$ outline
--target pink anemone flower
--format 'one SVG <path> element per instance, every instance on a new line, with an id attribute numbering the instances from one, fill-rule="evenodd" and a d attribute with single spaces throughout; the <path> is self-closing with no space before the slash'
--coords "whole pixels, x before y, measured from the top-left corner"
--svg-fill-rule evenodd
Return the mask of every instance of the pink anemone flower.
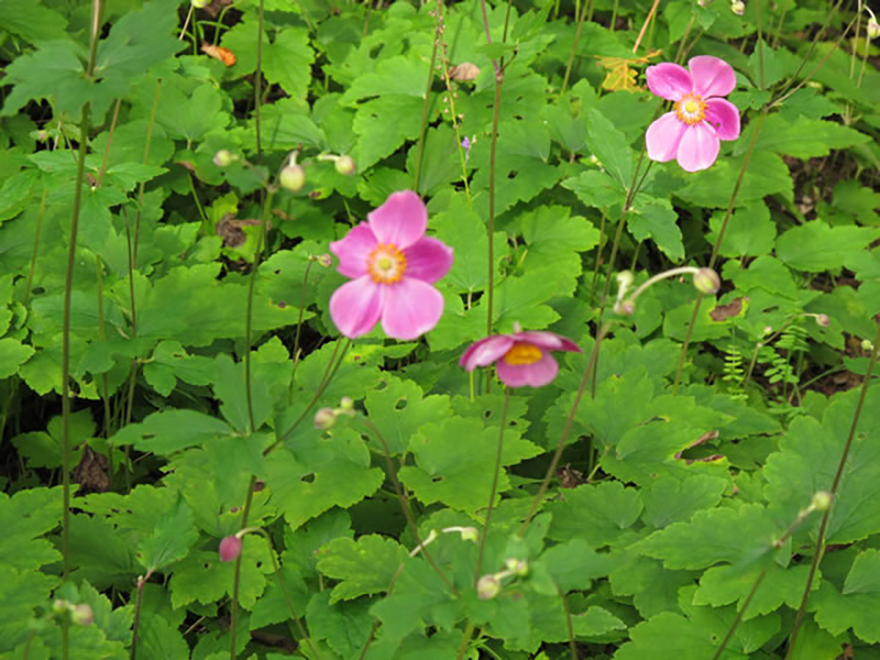
<path id="1" fill-rule="evenodd" d="M 689 61 L 687 69 L 674 63 L 662 63 L 648 68 L 646 73 L 649 90 L 655 95 L 675 103 L 674 110 L 663 115 L 650 125 L 646 134 L 647 153 L 651 160 L 665 162 L 675 159 L 685 171 L 694 172 L 708 168 L 715 162 L 720 148 L 720 140 L 734 140 L 740 135 L 740 117 L 736 106 L 721 97 L 727 96 L 736 86 L 736 76 L 731 66 L 721 59 L 710 56 L 696 56 Z"/>
<path id="2" fill-rule="evenodd" d="M 558 373 L 558 364 L 549 352 L 557 351 L 581 352 L 580 348 L 572 341 L 555 333 L 544 331 L 520 331 L 517 326 L 512 334 L 496 335 L 480 340 L 472 344 L 460 359 L 459 364 L 469 372 L 480 366 L 485 366 L 496 363 L 496 372 L 500 380 L 510 387 L 528 386 L 537 388 L 552 382 Z"/>
<path id="3" fill-rule="evenodd" d="M 329 308 L 333 321 L 344 336 L 354 338 L 367 333 L 380 321 L 386 336 L 402 340 L 413 340 L 436 326 L 444 311 L 444 297 L 432 284 L 446 275 L 453 262 L 453 250 L 437 239 L 426 237 L 427 209 L 416 193 L 409 190 L 393 193 L 382 206 L 368 214 L 368 221 L 358 224 L 340 241 L 331 242 L 330 249 L 340 260 L 338 272 L 352 280 L 339 287 L 331 297 Z"/>

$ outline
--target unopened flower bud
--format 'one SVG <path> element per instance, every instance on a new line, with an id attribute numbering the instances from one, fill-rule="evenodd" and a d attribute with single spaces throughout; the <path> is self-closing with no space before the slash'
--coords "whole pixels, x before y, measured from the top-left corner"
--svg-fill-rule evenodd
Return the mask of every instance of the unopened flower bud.
<path id="1" fill-rule="evenodd" d="M 474 527 L 465 527 L 461 529 L 461 539 L 464 541 L 471 541 L 476 542 L 479 538 L 479 534 L 478 530 Z"/>
<path id="2" fill-rule="evenodd" d="M 731 10 L 735 15 L 740 16 L 744 15 L 745 9 L 745 3 L 741 0 L 733 0 L 731 3 Z"/>
<path id="3" fill-rule="evenodd" d="M 232 163 L 234 159 L 232 154 L 229 150 L 223 149 L 218 151 L 215 155 L 213 159 L 213 163 L 219 167 L 223 168 L 228 167 Z"/>
<path id="4" fill-rule="evenodd" d="M 601 168 L 603 166 L 601 162 L 596 155 L 592 154 L 589 159 L 591 163 L 592 164 L 596 166 Z"/>
<path id="5" fill-rule="evenodd" d="M 870 353 L 874 350 L 874 346 L 873 342 L 867 339 L 863 339 L 861 343 L 861 347 L 863 351 Z"/>
<path id="6" fill-rule="evenodd" d="M 234 560 L 241 554 L 243 546 L 243 540 L 236 535 L 228 536 L 221 540 L 219 548 L 219 552 L 221 561 L 226 562 Z"/>
<path id="7" fill-rule="evenodd" d="M 340 155 L 335 162 L 335 168 L 339 173 L 347 176 L 355 174 L 356 170 L 356 165 L 354 160 L 348 155 Z"/>
<path id="8" fill-rule="evenodd" d="M 200 9 L 204 8 L 208 5 L 210 0 L 191 0 L 191 5 L 196 9 Z"/>
<path id="9" fill-rule="evenodd" d="M 72 610 L 72 620 L 78 625 L 83 626 L 87 626 L 92 624 L 94 620 L 94 615 L 91 607 L 88 604 L 82 603 L 75 606 Z"/>
<path id="10" fill-rule="evenodd" d="M 867 34 L 870 39 L 875 39 L 880 37 L 880 23 L 878 23 L 876 19 L 872 18 L 868 21 L 867 28 Z"/>
<path id="11" fill-rule="evenodd" d="M 830 320 L 829 316 L 823 313 L 819 313 L 814 317 L 817 324 L 821 327 L 826 328 L 830 326 Z"/>
<path id="12" fill-rule="evenodd" d="M 43 142 L 47 141 L 50 137 L 49 132 L 45 130 L 39 130 L 36 135 L 36 139 L 41 142 Z"/>
<path id="13" fill-rule="evenodd" d="M 54 613 L 60 614 L 68 610 L 69 606 L 68 602 L 62 599 L 56 599 L 53 603 L 52 608 Z"/>
<path id="14" fill-rule="evenodd" d="M 505 564 L 507 569 L 512 572 L 512 573 L 521 577 L 528 574 L 528 565 L 526 561 L 513 558 L 507 559 Z"/>
<path id="15" fill-rule="evenodd" d="M 617 274 L 617 280 L 619 288 L 628 288 L 633 284 L 634 278 L 632 272 L 628 271 L 623 271 Z"/>
<path id="16" fill-rule="evenodd" d="M 287 165 L 281 172 L 279 176 L 279 180 L 282 187 L 291 192 L 297 192 L 303 188 L 306 179 L 303 167 L 299 165 Z"/>
<path id="17" fill-rule="evenodd" d="M 616 306 L 615 310 L 619 315 L 629 316 L 633 314 L 635 310 L 635 304 L 631 301 L 628 300 L 623 302 Z"/>
<path id="18" fill-rule="evenodd" d="M 335 410 L 325 406 L 317 411 L 314 418 L 314 428 L 321 430 L 326 430 L 331 428 L 335 425 L 337 414 Z"/>
<path id="19" fill-rule="evenodd" d="M 765 336 L 773 333 L 773 331 L 774 331 L 772 326 L 766 325 L 763 329 L 763 335 Z"/>
<path id="20" fill-rule="evenodd" d="M 325 268 L 328 268 L 332 266 L 332 257 L 329 253 L 325 253 L 318 256 L 317 261 L 319 265 Z"/>
<path id="21" fill-rule="evenodd" d="M 480 599 L 487 600 L 495 598 L 500 591 L 501 586 L 499 581 L 495 575 L 489 574 L 481 577 L 477 584 L 477 594 Z"/>
<path id="22" fill-rule="evenodd" d="M 819 491 L 814 494 L 811 505 L 813 509 L 820 511 L 827 511 L 832 502 L 832 494 L 826 491 Z"/>
<path id="23" fill-rule="evenodd" d="M 693 282 L 696 289 L 700 292 L 707 295 L 713 295 L 719 291 L 721 283 L 719 277 L 714 270 L 707 268 L 702 268 L 694 275 Z"/>

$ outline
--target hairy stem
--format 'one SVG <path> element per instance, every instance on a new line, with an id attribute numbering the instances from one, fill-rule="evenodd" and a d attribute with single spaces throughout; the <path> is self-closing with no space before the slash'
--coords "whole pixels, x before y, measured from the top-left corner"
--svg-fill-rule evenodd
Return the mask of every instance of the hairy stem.
<path id="1" fill-rule="evenodd" d="M 577 50 L 581 37 L 584 23 L 588 13 L 592 15 L 593 0 L 586 0 L 582 9 L 577 18 L 578 24 L 574 40 L 564 76 L 560 92 L 560 96 L 564 95 L 567 89 Z"/>
<path id="2" fill-rule="evenodd" d="M 151 569 L 143 576 L 141 576 L 137 579 L 133 626 L 132 631 L 132 640 L 130 656 L 130 660 L 136 660 L 139 637 L 138 637 L 141 618 L 143 591 L 145 585 L 153 574 L 153 570 Z"/>
<path id="3" fill-rule="evenodd" d="M 501 469 L 503 449 L 503 441 L 510 398 L 510 389 L 506 389 L 501 414 L 493 477 L 485 520 L 479 546 L 474 582 L 475 587 L 482 574 L 482 566 L 486 542 L 488 537 L 491 523 L 491 516 L 493 511 Z"/>
<path id="4" fill-rule="evenodd" d="M 789 640 L 786 660 L 790 659 L 796 646 L 798 634 L 803 621 L 814 578 L 825 549 L 825 537 L 831 512 L 834 507 L 834 502 L 846 465 L 866 398 L 872 379 L 880 347 L 880 325 L 878 325 L 868 366 L 847 438 L 830 491 L 832 505 L 824 511 L 818 534 L 805 588 Z"/>
<path id="5" fill-rule="evenodd" d="M 300 342 L 308 283 L 308 279 L 313 260 L 310 258 L 306 265 L 304 272 L 299 306 L 299 310 L 297 326 L 293 349 L 293 364 L 289 392 L 289 404 L 292 405 L 294 396 L 295 384 L 295 377 L 299 362 L 300 354 Z"/>
<path id="6" fill-rule="evenodd" d="M 433 82 L 438 50 L 440 46 L 442 35 L 443 16 L 442 15 L 442 2 L 438 2 L 437 20 L 435 29 L 433 46 L 425 92 L 422 110 L 414 173 L 413 190 L 418 194 L 422 161 L 423 157 L 425 140 Z"/>

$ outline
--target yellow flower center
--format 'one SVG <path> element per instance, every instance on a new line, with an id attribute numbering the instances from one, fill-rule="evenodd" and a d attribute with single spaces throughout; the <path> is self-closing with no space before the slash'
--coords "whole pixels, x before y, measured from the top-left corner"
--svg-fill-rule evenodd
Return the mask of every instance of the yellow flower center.
<path id="1" fill-rule="evenodd" d="M 690 94 L 683 97 L 675 106 L 675 111 L 679 120 L 689 125 L 694 125 L 704 120 L 705 116 L 706 104 L 700 95 L 696 94 Z"/>
<path id="2" fill-rule="evenodd" d="M 369 256 L 367 270 L 375 283 L 390 284 L 400 281 L 406 270 L 407 266 L 406 258 L 403 252 L 392 243 L 387 244 L 379 244 Z"/>
<path id="3" fill-rule="evenodd" d="M 502 357 L 506 363 L 512 365 L 527 365 L 532 364 L 540 360 L 542 356 L 541 350 L 536 346 L 532 344 L 524 342 L 518 342 Z"/>

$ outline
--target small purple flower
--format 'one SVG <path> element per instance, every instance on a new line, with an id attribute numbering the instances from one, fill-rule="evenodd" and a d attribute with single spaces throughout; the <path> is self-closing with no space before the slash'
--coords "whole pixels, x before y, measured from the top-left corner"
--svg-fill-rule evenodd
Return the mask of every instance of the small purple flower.
<path id="1" fill-rule="evenodd" d="M 472 145 L 472 143 L 466 135 L 461 142 L 461 146 L 465 151 L 465 161 L 467 161 L 469 157 L 469 153 Z"/>
<path id="2" fill-rule="evenodd" d="M 544 331 L 516 331 L 510 334 L 493 336 L 477 341 L 470 346 L 459 361 L 460 366 L 469 372 L 480 366 L 485 366 L 496 363 L 496 371 L 500 380 L 510 387 L 541 387 L 553 381 L 559 371 L 558 362 L 550 355 L 551 351 L 581 352 L 580 348 L 572 341 L 555 333 Z"/>

